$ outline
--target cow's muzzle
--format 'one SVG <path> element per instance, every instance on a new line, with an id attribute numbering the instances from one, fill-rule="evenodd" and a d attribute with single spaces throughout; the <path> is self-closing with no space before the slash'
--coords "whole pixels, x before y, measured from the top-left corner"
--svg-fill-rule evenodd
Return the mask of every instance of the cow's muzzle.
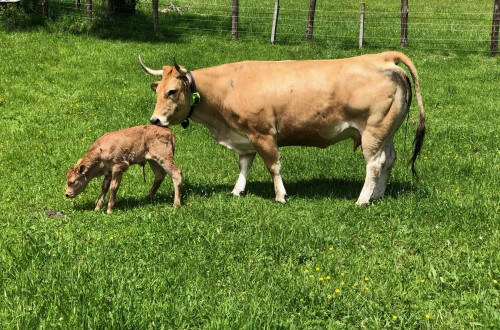
<path id="1" fill-rule="evenodd" d="M 150 122 L 151 124 L 161 126 L 161 120 L 159 118 L 155 117 L 151 117 Z"/>

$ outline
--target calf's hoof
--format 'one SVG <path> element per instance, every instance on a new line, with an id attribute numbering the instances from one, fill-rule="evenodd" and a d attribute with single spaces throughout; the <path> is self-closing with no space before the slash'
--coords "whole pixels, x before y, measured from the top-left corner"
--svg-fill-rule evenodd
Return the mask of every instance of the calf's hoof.
<path id="1" fill-rule="evenodd" d="M 113 212 L 113 210 L 111 209 L 107 209 L 106 213 L 108 214 L 112 214 Z"/>

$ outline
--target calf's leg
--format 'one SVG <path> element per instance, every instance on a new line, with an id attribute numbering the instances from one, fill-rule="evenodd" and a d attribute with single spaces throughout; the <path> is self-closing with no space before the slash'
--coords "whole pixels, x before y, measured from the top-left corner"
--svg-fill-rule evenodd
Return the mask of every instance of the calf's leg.
<path id="1" fill-rule="evenodd" d="M 165 159 L 160 159 L 159 164 L 167 174 L 171 177 L 173 181 L 174 191 L 174 207 L 180 207 L 181 203 L 180 193 L 182 181 L 182 173 L 175 163 L 173 159 L 173 152 L 170 156 Z"/>
<path id="2" fill-rule="evenodd" d="M 103 180 L 101 194 L 96 204 L 95 211 L 99 211 L 105 201 L 105 197 L 109 189 L 111 180 L 111 176 L 109 175 L 105 175 Z"/>
<path id="3" fill-rule="evenodd" d="M 159 164 L 154 161 L 150 161 L 149 163 L 151 168 L 154 173 L 155 176 L 153 184 L 148 194 L 148 198 L 152 201 L 156 193 L 164 179 L 165 175 L 166 177 L 166 172 Z"/>
<path id="4" fill-rule="evenodd" d="M 236 183 L 231 193 L 232 195 L 236 196 L 240 196 L 241 193 L 245 190 L 246 184 L 246 180 L 248 172 L 252 165 L 256 154 L 254 151 L 254 153 L 244 154 L 240 154 L 239 157 L 239 167 L 240 171 L 237 182 Z"/>
<path id="5" fill-rule="evenodd" d="M 124 172 L 120 169 L 113 169 L 110 186 L 110 196 L 107 207 L 107 213 L 110 214 L 112 213 L 115 202 L 116 195 L 122 178 Z"/>

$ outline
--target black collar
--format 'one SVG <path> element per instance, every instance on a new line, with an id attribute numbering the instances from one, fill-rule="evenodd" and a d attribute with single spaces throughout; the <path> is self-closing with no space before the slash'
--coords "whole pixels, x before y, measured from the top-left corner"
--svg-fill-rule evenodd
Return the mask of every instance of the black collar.
<path id="1" fill-rule="evenodd" d="M 186 75 L 188 77 L 190 92 L 190 110 L 187 117 L 181 122 L 181 126 L 185 129 L 189 126 L 189 119 L 191 116 L 193 112 L 195 105 L 196 105 L 200 103 L 200 95 L 196 90 L 196 83 L 194 77 L 190 71 L 188 71 Z"/>

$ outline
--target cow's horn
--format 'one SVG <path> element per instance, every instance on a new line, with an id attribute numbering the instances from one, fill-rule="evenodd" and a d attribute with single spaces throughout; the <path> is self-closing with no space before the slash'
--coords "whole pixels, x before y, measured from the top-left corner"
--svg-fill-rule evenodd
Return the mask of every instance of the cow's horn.
<path id="1" fill-rule="evenodd" d="M 186 69 L 179 66 L 176 61 L 175 56 L 173 58 L 173 62 L 174 66 L 177 71 L 181 76 L 185 76 L 188 72 Z"/>
<path id="2" fill-rule="evenodd" d="M 143 63 L 140 54 L 139 57 L 139 62 L 144 71 L 154 76 L 162 76 L 163 74 L 163 70 L 154 70 L 149 68 Z"/>

